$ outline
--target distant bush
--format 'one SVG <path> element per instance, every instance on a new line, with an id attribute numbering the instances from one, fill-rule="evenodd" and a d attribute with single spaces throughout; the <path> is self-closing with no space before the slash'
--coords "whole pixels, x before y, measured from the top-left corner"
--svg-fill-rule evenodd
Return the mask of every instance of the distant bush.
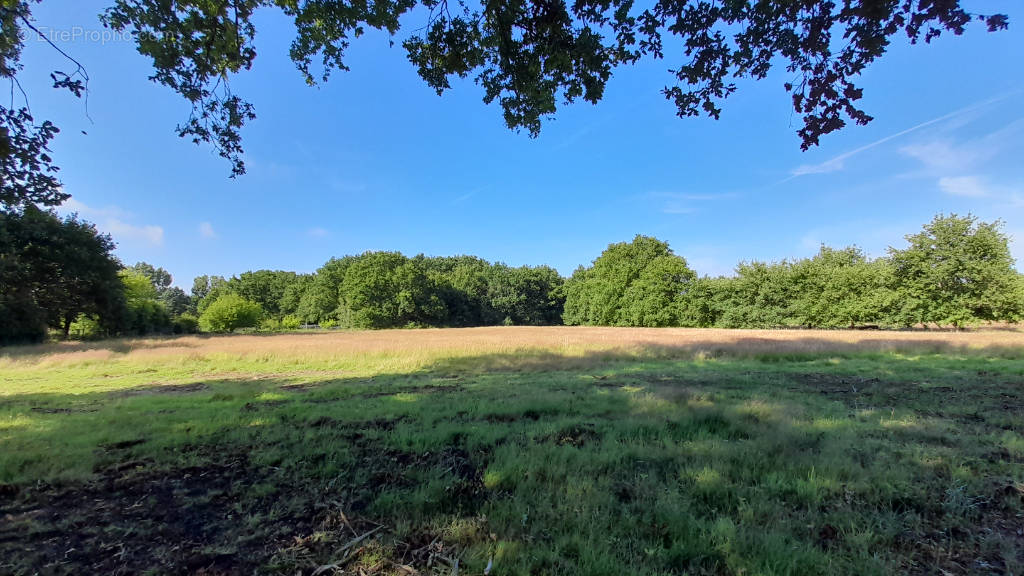
<path id="1" fill-rule="evenodd" d="M 292 315 L 288 315 L 283 317 L 280 323 L 281 328 L 287 330 L 294 330 L 300 328 L 302 323 L 300 318 L 296 316 Z"/>
<path id="2" fill-rule="evenodd" d="M 69 331 L 69 337 L 78 340 L 94 340 L 106 336 L 106 332 L 97 320 L 86 315 L 80 315 L 71 325 Z"/>
<path id="3" fill-rule="evenodd" d="M 320 328 L 329 329 L 337 327 L 339 325 L 338 321 L 331 319 L 327 319 L 323 320 L 319 323 Z"/>
<path id="4" fill-rule="evenodd" d="M 185 313 L 174 319 L 173 326 L 173 332 L 176 334 L 193 334 L 199 331 L 199 319 L 194 315 Z"/>
<path id="5" fill-rule="evenodd" d="M 202 331 L 211 332 L 229 332 L 239 328 L 254 327 L 258 325 L 263 315 L 261 307 L 257 304 L 233 293 L 226 293 L 218 298 L 207 307 L 199 318 L 199 327 Z"/>

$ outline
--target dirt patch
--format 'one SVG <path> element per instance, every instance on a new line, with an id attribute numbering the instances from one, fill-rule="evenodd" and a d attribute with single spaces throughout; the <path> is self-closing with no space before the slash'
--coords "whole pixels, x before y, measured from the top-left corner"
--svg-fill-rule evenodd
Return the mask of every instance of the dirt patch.
<path id="1" fill-rule="evenodd" d="M 104 444 L 100 444 L 100 448 L 107 451 L 125 450 L 141 444 L 145 443 L 146 439 L 139 438 L 137 439 L 133 439 Z"/>
<path id="2" fill-rule="evenodd" d="M 109 394 L 114 398 L 120 398 L 147 395 L 180 394 L 192 393 L 204 391 L 209 389 L 208 385 L 202 382 L 187 384 L 169 384 L 153 383 L 145 386 L 116 391 Z"/>
<path id="3" fill-rule="evenodd" d="M 364 432 L 368 431 L 387 432 L 393 430 L 406 417 L 388 418 L 377 418 L 369 420 L 349 421 L 344 421 L 333 418 L 329 416 L 322 416 L 309 420 L 305 425 L 314 428 L 337 428 L 352 431 Z"/>
<path id="4" fill-rule="evenodd" d="M 364 399 L 368 399 L 392 396 L 400 394 L 438 394 L 459 392 L 465 389 L 461 385 L 447 384 L 439 385 L 424 385 L 408 387 L 404 387 L 393 390 L 385 390 L 374 392 L 368 392 L 354 396 L 354 398 Z"/>
<path id="5" fill-rule="evenodd" d="M 255 412 L 263 410 L 278 408 L 288 403 L 288 400 L 269 400 L 271 401 L 248 402 L 239 410 L 243 412 Z"/>
<path id="6" fill-rule="evenodd" d="M 594 442 L 600 441 L 600 436 L 593 423 L 583 423 L 568 427 L 552 434 L 539 437 L 537 441 L 544 442 L 552 442 L 561 446 L 572 446 L 578 448 Z"/>
<path id="7" fill-rule="evenodd" d="M 331 482 L 330 498 L 325 500 L 323 486 L 309 484 L 306 473 L 284 479 L 276 469 L 251 465 L 244 453 L 209 455 L 207 464 L 169 470 L 156 470 L 152 461 L 136 460 L 101 470 L 93 482 L 64 486 L 4 486 L 0 493 L 0 572 L 52 574 L 202 574 L 223 576 L 248 575 L 270 568 L 289 567 L 288 574 L 303 573 L 332 560 L 338 545 L 376 528 L 375 537 L 388 538 L 389 528 L 364 517 L 374 500 L 385 490 L 412 490 L 418 485 L 414 475 L 431 470 L 445 480 L 444 495 L 430 503 L 439 512 L 476 517 L 487 496 L 478 463 L 485 455 L 472 455 L 460 446 L 448 446 L 434 452 L 414 453 L 390 449 L 368 441 L 357 441 L 354 466 Z M 445 545 L 435 542 L 405 549 L 409 562 L 444 555 Z M 384 421 L 369 421 L 360 426 L 392 426 Z M 273 518 L 273 522 L 260 522 L 258 518 Z M 107 449 L 127 447 L 110 444 Z"/>
<path id="8" fill-rule="evenodd" d="M 97 480 L 85 485 L 65 488 L 27 487 L 14 502 L 0 504 L 0 555 L 17 568 L 28 573 L 63 574 L 205 573 L 229 575 L 253 573 L 267 540 L 245 538 L 247 530 L 235 517 L 239 486 L 245 486 L 259 477 L 258 471 L 248 466 L 242 456 L 224 462 L 170 471 L 151 472 L 146 470 L 127 472 L 120 466 L 103 471 Z"/>
<path id="9" fill-rule="evenodd" d="M 98 408 L 68 408 L 64 407 L 60 408 L 50 407 L 33 407 L 29 410 L 33 412 L 45 414 L 65 414 L 86 413 L 97 412 Z"/>

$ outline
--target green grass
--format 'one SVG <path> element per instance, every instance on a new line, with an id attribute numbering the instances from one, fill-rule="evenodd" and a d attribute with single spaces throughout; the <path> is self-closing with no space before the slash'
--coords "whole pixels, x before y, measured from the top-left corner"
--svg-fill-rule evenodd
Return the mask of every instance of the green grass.
<path id="1" fill-rule="evenodd" d="M 701 357 L 620 353 L 568 358 L 541 351 L 454 357 L 407 364 L 385 354 L 331 358 L 187 355 L 140 360 L 123 355 L 66 363 L 13 358 L 0 367 L 0 573 L 227 573 L 311 574 L 319 565 L 338 564 L 322 572 L 451 574 L 457 557 L 461 574 L 515 574 L 1022 574 L 1024 564 L 1024 361 L 1013 353 L 784 355 Z"/>

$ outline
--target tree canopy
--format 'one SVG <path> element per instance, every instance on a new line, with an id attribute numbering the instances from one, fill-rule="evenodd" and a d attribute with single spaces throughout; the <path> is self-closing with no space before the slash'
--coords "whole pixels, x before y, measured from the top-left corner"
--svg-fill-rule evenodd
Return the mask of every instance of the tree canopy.
<path id="1" fill-rule="evenodd" d="M 118 272 L 122 265 L 112 254 L 114 243 L 109 236 L 98 232 L 92 224 L 80 220 L 74 215 L 62 218 L 51 212 L 28 206 L 22 212 L 0 213 L 0 333 L 0 341 L 37 340 L 43 338 L 47 326 L 59 330 L 66 336 L 73 321 L 81 314 L 101 316 L 111 325 L 118 323 L 123 303 L 123 292 Z"/>
<path id="2" fill-rule="evenodd" d="M 245 173 L 241 129 L 255 117 L 254 105 L 232 91 L 231 76 L 251 69 L 255 59 L 256 12 L 276 8 L 293 20 L 297 32 L 289 53 L 307 84 L 325 82 L 334 70 L 347 70 L 345 55 L 350 43 L 372 28 L 397 37 L 404 22 L 420 21 L 400 42 L 421 78 L 440 94 L 451 88 L 453 78 L 471 78 L 484 89 L 484 102 L 498 102 L 508 128 L 539 134 L 543 120 L 555 114 L 559 105 L 581 100 L 598 103 L 616 69 L 646 59 L 667 60 L 670 74 L 661 93 L 675 105 L 677 116 L 721 116 L 723 101 L 737 90 L 737 79 L 764 79 L 778 65 L 792 78 L 783 85 L 801 122 L 798 134 L 803 149 L 817 144 L 822 136 L 844 127 L 848 121 L 865 125 L 872 117 L 858 106 L 863 93 L 855 79 L 901 35 L 911 43 L 928 42 L 944 33 L 962 34 L 973 20 L 994 31 L 1008 27 L 1006 14 L 969 14 L 958 0 L 864 0 L 843 2 L 728 0 L 657 0 L 640 6 L 629 0 L 606 0 L 474 2 L 467 0 L 382 0 L 367 3 L 312 0 L 117 0 L 100 16 L 105 26 L 133 37 L 137 50 L 153 62 L 151 79 L 180 94 L 191 106 L 190 116 L 176 128 L 179 136 L 210 145 L 231 164 L 232 177 Z M 32 203 L 55 206 L 68 196 L 59 186 L 48 143 L 59 131 L 50 121 L 36 121 L 26 105 L 0 105 L 0 203 L 8 207 Z M 32 23 L 31 6 L 39 0 L 1 0 L 0 76 L 16 82 L 22 44 L 30 34 L 45 38 Z M 88 73 L 73 57 L 54 45 L 69 61 L 69 71 L 53 71 L 53 86 L 80 97 L 88 90 Z"/>
<path id="3" fill-rule="evenodd" d="M 631 243 L 612 244 L 594 262 L 592 267 L 578 269 L 565 285 L 566 298 L 564 319 L 567 324 L 641 326 L 665 326 L 678 325 L 682 314 L 682 298 L 696 277 L 683 258 L 674 254 L 666 243 L 651 237 L 637 235 Z"/>

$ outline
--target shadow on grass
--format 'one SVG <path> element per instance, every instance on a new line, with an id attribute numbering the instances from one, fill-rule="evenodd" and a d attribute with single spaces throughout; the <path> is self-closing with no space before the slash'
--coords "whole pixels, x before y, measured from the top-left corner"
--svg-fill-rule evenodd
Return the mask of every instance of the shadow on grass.
<path id="1" fill-rule="evenodd" d="M 334 563 L 320 573 L 407 573 L 400 566 L 447 575 L 457 557 L 464 573 L 480 573 L 490 560 L 501 574 L 813 573 L 1018 573 L 1024 560 L 1020 533 L 1022 457 L 1017 434 L 1023 411 L 1017 364 L 985 354 L 953 359 L 865 355 L 861 347 L 839 364 L 816 354 L 813 341 L 786 356 L 759 352 L 739 357 L 694 345 L 563 355 L 540 351 L 441 360 L 416 373 L 354 378 L 207 379 L 83 394 L 22 394 L 0 398 L 0 573 L 308 573 Z M 729 346 L 756 347 L 756 339 Z"/>

